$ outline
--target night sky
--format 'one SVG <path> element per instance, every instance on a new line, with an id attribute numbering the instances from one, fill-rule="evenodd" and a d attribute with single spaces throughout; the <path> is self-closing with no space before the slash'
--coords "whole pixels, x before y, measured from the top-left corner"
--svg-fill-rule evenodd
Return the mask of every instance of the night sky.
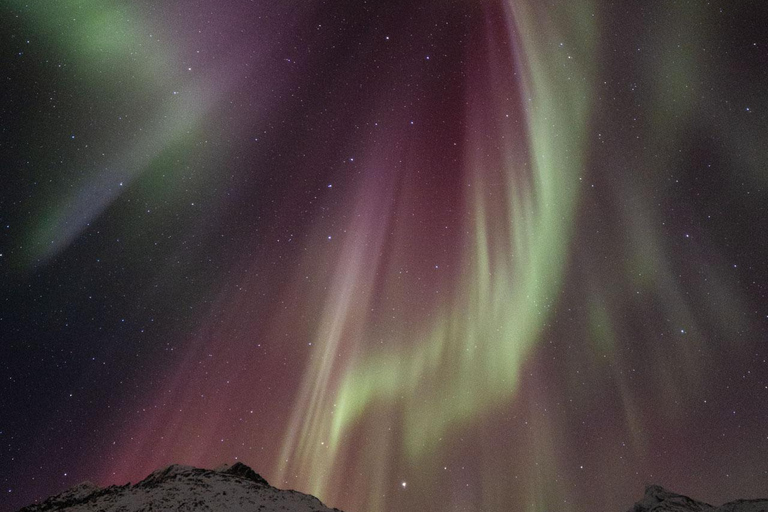
<path id="1" fill-rule="evenodd" d="M 302 490 L 348 512 L 430 511 L 620 511 L 629 508 L 651 482 L 711 503 L 768 495 L 768 7 L 761 1 L 317 0 L 101 0 L 1 1 L 0 15 L 0 511 L 10 511 L 89 479 L 100 485 L 134 482 L 171 462 L 210 467 L 239 459 L 276 486 Z"/>

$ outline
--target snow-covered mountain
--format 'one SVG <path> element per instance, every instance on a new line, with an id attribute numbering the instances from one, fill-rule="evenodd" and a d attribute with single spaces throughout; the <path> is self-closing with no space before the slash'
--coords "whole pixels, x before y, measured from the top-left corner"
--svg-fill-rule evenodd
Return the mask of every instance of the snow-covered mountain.
<path id="1" fill-rule="evenodd" d="M 315 497 L 294 491 L 276 489 L 249 467 L 240 462 L 230 466 L 225 466 L 212 470 L 176 465 L 155 471 L 146 478 L 134 485 L 113 486 L 101 488 L 87 481 L 41 503 L 22 508 L 20 512 L 139 512 L 190 511 L 237 512 L 342 512 L 337 509 L 327 508 Z M 627 512 L 768 512 L 768 499 L 739 500 L 716 507 L 669 491 L 657 485 L 647 487 L 643 498 Z"/>
<path id="2" fill-rule="evenodd" d="M 727 503 L 718 507 L 702 502 L 697 501 L 688 497 L 671 492 L 658 485 L 647 486 L 643 499 L 635 504 L 628 512 L 745 512 L 768 512 L 768 499 L 740 500 Z"/>
<path id="3" fill-rule="evenodd" d="M 174 465 L 156 471 L 134 485 L 110 486 L 103 489 L 87 481 L 41 503 L 22 508 L 20 512 L 41 512 L 45 511 L 88 512 L 190 511 L 273 512 L 341 512 L 325 507 L 316 497 L 289 490 L 281 490 L 270 486 L 267 481 L 243 463 L 237 463 L 231 466 L 223 466 L 213 470 L 201 469 L 188 466 Z"/>

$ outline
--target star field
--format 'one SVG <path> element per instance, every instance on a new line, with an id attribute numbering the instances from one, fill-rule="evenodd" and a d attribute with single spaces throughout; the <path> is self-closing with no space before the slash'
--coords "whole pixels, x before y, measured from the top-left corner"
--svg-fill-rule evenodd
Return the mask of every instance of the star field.
<path id="1" fill-rule="evenodd" d="M 526 0 L 394 2 L 132 1 L 30 3 L 8 0 L 0 5 L 0 410 L 0 510 L 12 511 L 88 479 L 100 485 L 134 482 L 171 462 L 212 468 L 239 459 L 278 487 L 301 490 L 347 512 L 411 510 L 627 510 L 650 482 L 711 503 L 768 496 L 768 238 L 766 231 L 768 136 L 768 11 L 757 2 L 537 2 Z"/>

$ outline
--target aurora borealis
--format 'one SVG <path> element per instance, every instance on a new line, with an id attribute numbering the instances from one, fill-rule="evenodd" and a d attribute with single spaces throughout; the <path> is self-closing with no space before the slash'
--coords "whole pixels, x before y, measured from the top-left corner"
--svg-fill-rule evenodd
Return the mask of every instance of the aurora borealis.
<path id="1" fill-rule="evenodd" d="M 758 2 L 458 0 L 417 2 L 169 1 L 64 0 L 39 3 L 5 0 L 2 5 L 0 289 L 0 510 L 12 510 L 81 482 L 122 485 L 171 462 L 210 467 L 240 459 L 277 487 L 301 490 L 347 512 L 626 510 L 652 482 L 712 503 L 768 495 L 768 242 L 766 216 L 768 173 L 768 10 Z"/>

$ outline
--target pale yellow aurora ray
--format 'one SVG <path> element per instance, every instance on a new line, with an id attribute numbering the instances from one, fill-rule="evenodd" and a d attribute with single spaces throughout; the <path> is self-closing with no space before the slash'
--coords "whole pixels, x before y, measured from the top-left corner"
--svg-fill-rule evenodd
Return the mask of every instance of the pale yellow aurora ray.
<path id="1" fill-rule="evenodd" d="M 529 162 L 520 156 L 521 143 L 501 121 L 502 104 L 511 92 L 500 86 L 491 92 L 500 111 L 497 119 L 468 118 L 467 123 L 477 140 L 468 140 L 467 148 L 479 147 L 480 139 L 490 132 L 497 141 L 506 182 L 506 201 L 487 199 L 497 192 L 483 177 L 496 171 L 482 154 L 468 154 L 464 169 L 472 186 L 467 188 L 467 203 L 474 214 L 466 227 L 472 250 L 463 255 L 466 272 L 438 315 L 404 340 L 389 340 L 384 350 L 358 348 L 352 356 L 338 353 L 343 340 L 361 335 L 377 272 L 394 279 L 392 269 L 382 268 L 377 259 L 381 242 L 380 212 L 367 201 L 373 194 L 364 189 L 360 201 L 364 205 L 349 228 L 315 341 L 323 351 L 309 362 L 282 450 L 280 479 L 292 479 L 298 487 L 327 498 L 326 490 L 343 488 L 345 484 L 334 481 L 334 468 L 357 464 L 366 475 L 369 497 L 364 510 L 381 510 L 386 506 L 385 487 L 393 457 L 408 459 L 415 465 L 433 449 L 441 437 L 515 399 L 521 366 L 537 342 L 557 300 L 564 271 L 579 192 L 594 76 L 590 57 L 594 50 L 596 21 L 589 4 L 536 7 L 533 2 L 509 2 L 506 6 L 506 24 L 514 45 L 518 87 L 526 106 Z M 348 454 L 348 439 L 365 414 L 377 418 L 367 422 L 361 453 Z M 489 56 L 489 73 L 500 73 L 504 66 Z M 528 183 L 520 183 L 520 176 L 529 176 Z"/>

